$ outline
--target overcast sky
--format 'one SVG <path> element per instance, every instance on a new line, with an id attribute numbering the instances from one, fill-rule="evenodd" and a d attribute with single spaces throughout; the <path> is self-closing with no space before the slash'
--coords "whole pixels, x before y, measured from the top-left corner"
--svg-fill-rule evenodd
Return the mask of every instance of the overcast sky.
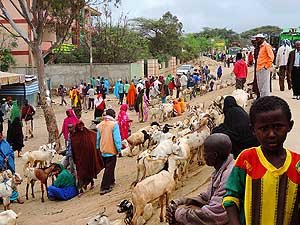
<path id="1" fill-rule="evenodd" d="M 276 25 L 280 27 L 300 27 L 300 12 L 299 10 L 300 0 L 215 0 L 122 0 L 122 5 L 119 10 L 128 13 L 129 18 L 141 17 L 141 16 L 149 18 L 160 18 L 166 11 L 170 11 L 172 14 L 177 16 L 183 24 L 185 32 L 198 32 L 204 27 L 230 28 L 237 32 L 241 32 L 254 27 L 265 25 Z"/>

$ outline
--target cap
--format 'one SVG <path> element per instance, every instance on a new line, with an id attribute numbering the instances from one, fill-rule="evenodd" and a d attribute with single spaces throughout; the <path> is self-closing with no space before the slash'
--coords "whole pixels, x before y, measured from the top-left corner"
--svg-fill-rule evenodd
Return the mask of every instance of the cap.
<path id="1" fill-rule="evenodd" d="M 256 35 L 255 34 L 254 38 L 264 38 L 265 40 L 265 38 L 264 34 L 261 33 Z"/>

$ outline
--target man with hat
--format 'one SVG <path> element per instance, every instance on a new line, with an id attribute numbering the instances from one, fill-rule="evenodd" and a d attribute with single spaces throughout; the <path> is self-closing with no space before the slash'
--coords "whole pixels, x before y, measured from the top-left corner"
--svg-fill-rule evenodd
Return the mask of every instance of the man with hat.
<path id="1" fill-rule="evenodd" d="M 270 69 L 271 69 L 274 58 L 274 54 L 271 45 L 266 42 L 263 34 L 256 34 L 258 35 L 254 36 L 256 38 L 256 42 L 259 48 L 259 52 L 256 65 L 256 73 L 257 83 L 260 95 L 260 97 L 269 96 L 270 96 L 270 89 L 271 91 L 270 84 L 271 86 L 270 79 Z"/>

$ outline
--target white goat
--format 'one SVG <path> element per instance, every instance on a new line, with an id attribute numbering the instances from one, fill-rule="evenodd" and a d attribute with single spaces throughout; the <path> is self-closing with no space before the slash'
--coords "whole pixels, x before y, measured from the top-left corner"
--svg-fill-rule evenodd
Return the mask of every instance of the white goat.
<path id="1" fill-rule="evenodd" d="M 134 207 L 134 215 L 132 221 L 132 225 L 137 225 L 137 221 L 140 216 L 143 215 L 145 206 L 149 203 L 159 198 L 161 210 L 160 215 L 160 221 L 163 222 L 164 220 L 164 196 L 166 196 L 166 205 L 168 205 L 170 200 L 171 194 L 175 187 L 174 174 L 176 167 L 176 160 L 174 156 L 170 156 L 168 160 L 168 170 L 164 170 L 159 173 L 149 177 L 145 179 L 136 185 L 132 191 L 132 199 Z"/>
<path id="2" fill-rule="evenodd" d="M 3 179 L 0 184 L 0 198 L 4 199 L 3 200 L 4 211 L 9 209 L 10 201 L 10 197 L 12 194 L 13 190 L 17 190 L 17 185 L 21 184 L 22 180 L 21 176 L 19 174 L 15 173 L 12 177 L 8 179 L 6 178 Z"/>
<path id="3" fill-rule="evenodd" d="M 0 213 L 0 225 L 15 225 L 17 224 L 17 220 L 18 216 L 13 210 L 7 210 Z"/>
<path id="4" fill-rule="evenodd" d="M 52 159 L 53 159 L 56 153 L 56 151 L 52 149 L 42 148 L 40 150 L 36 151 L 29 151 L 23 154 L 22 158 L 25 162 L 24 169 L 29 166 L 33 166 L 39 163 L 41 168 L 48 165 L 52 163 Z"/>

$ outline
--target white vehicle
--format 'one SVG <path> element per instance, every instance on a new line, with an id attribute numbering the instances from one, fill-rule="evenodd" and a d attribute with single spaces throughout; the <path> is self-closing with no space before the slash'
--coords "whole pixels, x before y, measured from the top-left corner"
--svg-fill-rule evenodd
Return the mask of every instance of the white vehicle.
<path id="1" fill-rule="evenodd" d="M 180 75 L 184 74 L 189 75 L 187 74 L 192 74 L 193 72 L 194 67 L 191 65 L 183 65 L 179 67 L 176 72 L 178 74 L 182 74 Z"/>

